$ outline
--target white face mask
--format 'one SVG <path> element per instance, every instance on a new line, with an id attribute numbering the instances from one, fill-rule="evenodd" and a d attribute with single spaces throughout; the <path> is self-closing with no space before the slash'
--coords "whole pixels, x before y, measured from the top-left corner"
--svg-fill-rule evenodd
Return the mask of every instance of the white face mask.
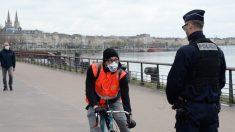
<path id="1" fill-rule="evenodd" d="M 107 66 L 110 71 L 113 72 L 117 71 L 118 67 L 118 64 L 115 62 L 112 63 Z"/>
<path id="2" fill-rule="evenodd" d="M 5 49 L 8 50 L 10 49 L 10 46 L 5 46 Z"/>

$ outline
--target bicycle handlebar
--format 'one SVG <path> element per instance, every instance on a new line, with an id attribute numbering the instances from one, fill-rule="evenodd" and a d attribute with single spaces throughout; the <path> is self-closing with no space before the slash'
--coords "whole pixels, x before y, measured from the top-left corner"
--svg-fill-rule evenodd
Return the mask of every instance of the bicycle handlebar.
<path id="1" fill-rule="evenodd" d="M 109 110 L 105 112 L 109 113 L 107 114 L 120 113 L 124 113 L 129 116 L 132 114 L 126 111 L 117 111 Z M 98 114 L 98 113 L 95 113 L 97 118 Z"/>
<path id="2" fill-rule="evenodd" d="M 130 115 L 130 113 L 126 111 L 118 111 L 108 110 L 107 113 L 112 113 L 110 114 L 115 113 L 124 113 L 128 115 Z"/>

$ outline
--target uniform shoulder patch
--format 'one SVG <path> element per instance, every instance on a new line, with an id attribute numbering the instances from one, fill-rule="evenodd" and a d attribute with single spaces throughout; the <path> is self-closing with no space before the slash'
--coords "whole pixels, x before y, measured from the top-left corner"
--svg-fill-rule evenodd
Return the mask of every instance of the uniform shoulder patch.
<path id="1" fill-rule="evenodd" d="M 197 43 L 197 45 L 200 51 L 201 50 L 218 50 L 216 45 L 213 43 Z"/>

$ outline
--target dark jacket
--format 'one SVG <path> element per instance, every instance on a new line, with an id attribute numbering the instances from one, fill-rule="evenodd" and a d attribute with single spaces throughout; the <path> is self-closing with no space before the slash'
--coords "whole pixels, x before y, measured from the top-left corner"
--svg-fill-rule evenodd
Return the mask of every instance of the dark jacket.
<path id="1" fill-rule="evenodd" d="M 187 100 L 187 99 L 192 100 L 196 99 L 198 101 L 205 101 L 205 98 L 209 98 L 213 101 L 211 102 L 215 102 L 219 101 L 220 93 L 225 84 L 225 77 L 226 65 L 224 55 L 221 49 L 219 48 L 218 47 L 218 52 L 220 61 L 220 65 L 219 82 L 219 91 L 215 91 L 212 87 L 208 85 L 201 88 L 204 91 L 199 94 L 195 93 L 195 91 L 191 90 L 194 88 L 190 87 L 187 87 L 186 83 L 189 83 L 185 81 L 191 81 L 187 79 L 191 71 L 191 69 L 197 61 L 197 57 L 199 52 L 199 50 L 193 45 L 196 40 L 200 39 L 205 38 L 205 37 L 201 31 L 197 31 L 199 32 L 195 32 L 188 37 L 188 38 L 190 42 L 188 45 L 183 46 L 177 51 L 174 62 L 168 75 L 167 82 L 166 92 L 168 101 L 170 104 L 174 104 L 175 101 L 180 97 L 182 97 Z"/>
<path id="2" fill-rule="evenodd" d="M 15 58 L 15 54 L 12 50 L 8 49 L 10 50 L 3 49 L 0 53 L 0 57 L 1 67 L 4 68 L 8 68 L 12 66 L 13 66 L 14 69 L 16 64 Z"/>
<path id="3" fill-rule="evenodd" d="M 94 76 L 92 69 L 92 67 L 90 66 L 87 71 L 86 86 L 86 95 L 90 104 L 88 105 L 92 106 L 97 105 L 99 101 L 99 97 L 96 93 L 95 90 L 95 84 L 96 78 Z M 117 98 L 109 101 L 110 102 L 115 101 L 121 96 L 122 101 L 123 105 L 125 111 L 131 112 L 131 108 L 129 96 L 129 92 L 128 79 L 126 74 L 124 77 L 120 79 L 119 83 L 120 87 L 120 91 Z M 103 67 L 105 72 L 110 72 L 104 65 Z M 120 66 L 119 67 L 120 69 Z"/>

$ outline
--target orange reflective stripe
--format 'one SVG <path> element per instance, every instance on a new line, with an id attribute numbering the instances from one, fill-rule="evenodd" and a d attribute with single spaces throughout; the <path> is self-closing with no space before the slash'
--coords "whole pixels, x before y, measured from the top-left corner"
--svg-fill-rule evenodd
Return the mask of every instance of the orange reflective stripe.
<path id="1" fill-rule="evenodd" d="M 99 104 L 98 105 L 103 107 L 107 105 L 106 102 L 106 100 L 100 99 Z"/>
<path id="2" fill-rule="evenodd" d="M 97 70 L 97 65 L 98 64 L 95 63 L 91 64 L 93 74 L 96 79 L 97 73 L 98 75 Z M 89 101 L 86 95 L 85 100 L 85 102 L 89 104 Z"/>
<path id="3" fill-rule="evenodd" d="M 89 101 L 87 97 L 86 95 L 85 100 L 85 101 L 88 105 Z"/>
<path id="4" fill-rule="evenodd" d="M 120 90 L 119 82 L 127 73 L 124 71 L 120 69 L 114 73 L 108 72 L 104 72 L 102 64 L 97 64 L 95 63 L 91 65 L 92 67 L 92 71 L 95 78 L 96 78 L 95 83 L 95 90 L 96 94 L 100 97 L 99 104 L 101 106 L 105 106 L 107 100 L 116 98 Z M 89 101 L 86 97 L 86 102 L 89 103 Z"/>
<path id="5" fill-rule="evenodd" d="M 126 72 L 122 70 L 120 77 L 121 80 L 127 73 Z"/>
<path id="6" fill-rule="evenodd" d="M 108 100 L 111 99 L 115 98 L 118 94 L 119 90 L 120 90 L 119 83 L 118 71 L 117 71 L 114 73 L 109 72 L 105 73 L 102 67 L 100 70 L 99 76 L 96 81 L 96 84 L 95 89 L 98 96 L 102 99 Z"/>
<path id="7" fill-rule="evenodd" d="M 98 73 L 97 70 L 97 65 L 98 64 L 94 63 L 90 66 L 92 66 L 92 69 L 94 77 L 96 78 Z"/>

